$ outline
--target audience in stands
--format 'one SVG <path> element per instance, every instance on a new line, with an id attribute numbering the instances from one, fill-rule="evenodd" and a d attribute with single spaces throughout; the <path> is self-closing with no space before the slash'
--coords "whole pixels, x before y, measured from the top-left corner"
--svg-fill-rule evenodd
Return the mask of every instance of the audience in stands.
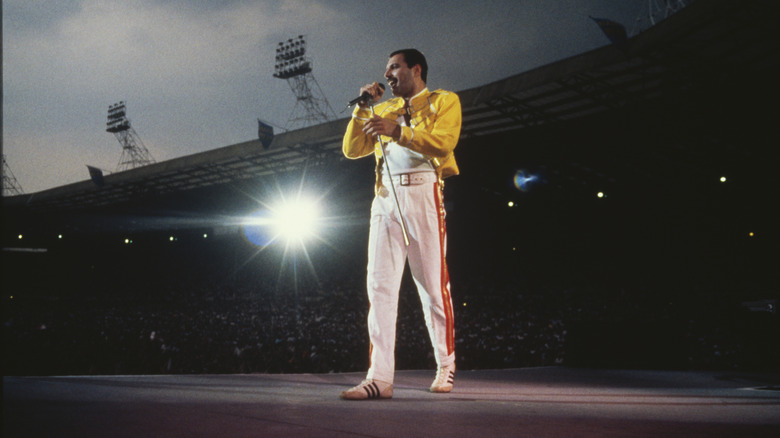
<path id="1" fill-rule="evenodd" d="M 227 271 L 220 265 L 199 276 L 200 266 L 190 270 L 172 265 L 146 277 L 108 283 L 104 277 L 81 276 L 65 287 L 78 289 L 76 293 L 18 291 L 3 298 L 3 371 L 5 375 L 248 373 L 318 373 L 357 372 L 367 368 L 368 352 L 365 323 L 368 306 L 361 276 L 327 276 L 327 268 L 296 283 L 252 269 L 223 278 L 214 274 Z M 568 365 L 610 366 L 602 361 L 588 361 L 589 356 L 626 354 L 626 343 L 646 350 L 655 336 L 673 340 L 682 357 L 661 364 L 618 362 L 614 366 L 654 366 L 699 369 L 736 369 L 758 365 L 750 360 L 759 357 L 766 367 L 779 364 L 778 354 L 745 350 L 763 346 L 746 341 L 744 333 L 731 322 L 707 315 L 717 315 L 717 304 L 708 301 L 709 310 L 696 313 L 696 302 L 670 302 L 653 294 L 590 288 L 534 288 L 504 275 L 500 284 L 491 284 L 485 277 L 465 277 L 452 280 L 457 322 L 456 343 L 458 367 L 462 370 Z M 435 369 L 414 285 L 403 283 L 397 335 L 397 369 Z M 625 324 L 651 330 L 618 346 L 613 339 Z M 40 283 L 25 279 L 26 288 L 45 288 Z M 766 319 L 776 328 L 774 314 Z M 664 327 L 673 327 L 674 333 L 663 333 Z M 666 351 L 663 345 L 652 351 Z"/>

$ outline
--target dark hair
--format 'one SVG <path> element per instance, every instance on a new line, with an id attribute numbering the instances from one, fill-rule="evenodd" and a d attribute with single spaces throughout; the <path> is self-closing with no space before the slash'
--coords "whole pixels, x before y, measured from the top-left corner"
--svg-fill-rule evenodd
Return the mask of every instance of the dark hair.
<path id="1" fill-rule="evenodd" d="M 391 53 L 389 57 L 392 57 L 398 54 L 402 54 L 406 63 L 409 68 L 411 68 L 416 65 L 420 65 L 421 69 L 421 78 L 423 82 L 427 83 L 427 79 L 428 67 L 426 59 L 424 55 L 417 49 L 410 48 L 406 49 L 397 50 Z"/>

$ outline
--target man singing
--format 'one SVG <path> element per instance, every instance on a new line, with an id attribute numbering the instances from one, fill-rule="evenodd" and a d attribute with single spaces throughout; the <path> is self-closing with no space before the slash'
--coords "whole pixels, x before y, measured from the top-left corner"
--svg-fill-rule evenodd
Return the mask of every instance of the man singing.
<path id="1" fill-rule="evenodd" d="M 426 84 L 428 67 L 424 55 L 416 49 L 404 49 L 391 53 L 384 76 L 395 98 L 373 106 L 381 97 L 384 87 L 377 83 L 367 84 L 360 89 L 360 94 L 367 92 L 371 97 L 359 103 L 354 111 L 343 140 L 343 152 L 346 157 L 355 159 L 374 154 L 376 161 L 375 195 L 371 209 L 368 251 L 367 284 L 369 302 L 368 327 L 370 342 L 370 364 L 366 378 L 362 383 L 341 393 L 343 399 L 360 400 L 392 397 L 395 365 L 394 357 L 399 289 L 407 259 L 419 294 L 438 369 L 429 391 L 443 393 L 452 391 L 455 368 L 453 307 L 450 292 L 449 276 L 445 260 L 446 246 L 445 213 L 442 188 L 444 179 L 459 173 L 453 152 L 459 138 L 461 126 L 461 107 L 457 94 L 443 90 L 429 91 Z"/>

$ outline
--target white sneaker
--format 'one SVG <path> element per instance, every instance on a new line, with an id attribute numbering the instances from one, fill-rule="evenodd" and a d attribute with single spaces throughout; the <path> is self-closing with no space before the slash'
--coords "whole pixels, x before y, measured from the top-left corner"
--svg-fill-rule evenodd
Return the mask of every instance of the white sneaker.
<path id="1" fill-rule="evenodd" d="M 455 366 L 453 363 L 452 365 L 439 368 L 437 372 L 436 376 L 430 388 L 430 391 L 436 393 L 448 393 L 452 390 L 454 381 Z"/>
<path id="2" fill-rule="evenodd" d="M 343 399 L 352 400 L 381 399 L 388 399 L 393 397 L 393 385 L 389 383 L 371 379 L 366 379 L 358 385 L 342 392 L 339 396 Z"/>

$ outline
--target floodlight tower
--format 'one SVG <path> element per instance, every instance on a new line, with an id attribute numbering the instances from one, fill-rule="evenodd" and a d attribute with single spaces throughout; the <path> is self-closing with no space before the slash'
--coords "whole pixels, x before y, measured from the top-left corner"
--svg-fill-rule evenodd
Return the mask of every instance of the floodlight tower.
<path id="1" fill-rule="evenodd" d="M 657 22 L 667 18 L 686 6 L 684 0 L 648 0 L 648 18 L 653 27 Z"/>
<path id="2" fill-rule="evenodd" d="M 117 167 L 117 171 L 122 171 L 154 163 L 155 161 L 131 125 L 129 120 L 126 116 L 126 108 L 124 100 L 108 107 L 107 126 L 106 131 L 114 134 L 122 147 L 122 153 Z"/>
<path id="3" fill-rule="evenodd" d="M 310 125 L 335 119 L 335 113 L 325 97 L 312 73 L 311 61 L 306 57 L 306 43 L 303 34 L 294 39 L 289 39 L 285 42 L 280 42 L 276 49 L 276 57 L 274 77 L 286 80 L 296 97 L 296 103 L 285 128 L 289 130 L 293 128 L 310 126 Z"/>
<path id="4" fill-rule="evenodd" d="M 10 167 L 7 163 L 5 155 L 2 155 L 2 180 L 3 178 L 2 194 L 3 196 L 10 195 L 16 195 L 23 194 L 23 191 L 21 187 L 16 178 L 11 171 Z"/>
<path id="5" fill-rule="evenodd" d="M 630 35 L 635 35 L 642 31 L 654 26 L 659 22 L 667 18 L 685 7 L 686 7 L 686 0 L 647 0 L 647 10 L 642 9 L 635 21 L 634 27 Z"/>

